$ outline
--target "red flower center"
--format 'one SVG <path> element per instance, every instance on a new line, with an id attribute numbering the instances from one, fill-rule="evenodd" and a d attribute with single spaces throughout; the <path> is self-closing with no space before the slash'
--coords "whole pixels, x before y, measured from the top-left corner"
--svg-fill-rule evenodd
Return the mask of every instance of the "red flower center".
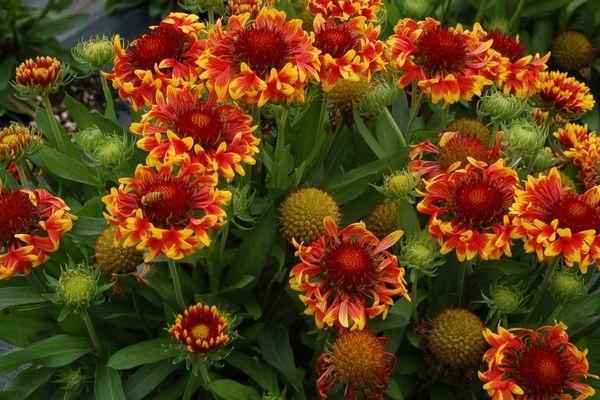
<path id="1" fill-rule="evenodd" d="M 170 181 L 154 183 L 146 188 L 142 194 L 139 205 L 142 210 L 144 217 L 150 221 L 156 226 L 162 228 L 167 228 L 171 226 L 181 227 L 187 225 L 187 219 L 191 210 L 191 195 L 186 184 L 174 179 Z"/>
<path id="2" fill-rule="evenodd" d="M 132 43 L 127 52 L 132 64 L 136 69 L 149 70 L 154 70 L 155 65 L 159 65 L 162 60 L 169 59 L 178 59 L 184 51 L 187 36 L 178 29 L 170 25 L 160 25 L 144 34 Z"/>
<path id="3" fill-rule="evenodd" d="M 239 62 L 244 62 L 247 64 L 260 75 L 264 75 L 270 72 L 271 68 L 280 69 L 287 63 L 290 50 L 290 46 L 283 33 L 279 29 L 263 27 L 253 25 L 245 27 L 240 33 L 233 46 L 233 53 Z"/>
<path id="4" fill-rule="evenodd" d="M 420 63 L 428 70 L 434 73 L 439 72 L 452 72 L 458 70 L 466 63 L 467 59 L 465 44 L 459 34 L 438 27 L 434 29 L 424 31 L 416 42 L 416 49 L 415 56 L 421 59 Z"/>
<path id="5" fill-rule="evenodd" d="M 549 347 L 536 345 L 525 351 L 518 365 L 518 375 L 519 381 L 525 392 L 537 398 L 544 399 L 562 393 L 562 390 L 568 377 L 567 369 L 565 362 L 557 352 Z"/>
<path id="6" fill-rule="evenodd" d="M 38 209 L 31 201 L 29 195 L 19 190 L 8 191 L 0 192 L 0 227 L 0 248 L 7 247 L 14 238 L 14 234 L 25 233 L 29 233 L 34 226 L 38 217 Z"/>
<path id="7" fill-rule="evenodd" d="M 358 43 L 356 35 L 352 33 L 346 24 L 340 24 L 338 25 L 329 25 L 324 27 L 317 33 L 315 33 L 315 41 L 314 46 L 322 51 L 323 54 L 328 54 L 335 58 L 339 58 L 345 55 L 350 50 L 354 48 Z"/>
<path id="8" fill-rule="evenodd" d="M 494 30 L 489 32 L 485 37 L 483 41 L 493 40 L 492 48 L 504 56 L 508 58 L 512 62 L 516 62 L 521 58 L 525 56 L 525 50 L 524 48 L 515 37 L 509 36 L 503 32 L 498 30 Z"/>
<path id="9" fill-rule="evenodd" d="M 468 162 L 466 157 L 471 157 L 477 160 L 486 162 L 490 162 L 489 152 L 489 148 L 476 138 L 460 134 L 456 134 L 445 143 L 439 154 L 439 161 L 443 168 L 446 169 L 450 167 L 454 162 L 460 161 L 462 166 L 465 166 Z"/>
<path id="10" fill-rule="evenodd" d="M 552 218 L 558 219 L 560 228 L 570 228 L 572 232 L 577 232 L 591 229 L 600 230 L 600 210 L 591 206 L 580 199 L 578 195 L 574 193 L 566 193 L 562 200 L 555 205 L 552 211 Z"/>
<path id="11" fill-rule="evenodd" d="M 186 137 L 192 137 L 195 143 L 205 146 L 209 146 L 218 144 L 222 134 L 224 126 L 219 114 L 218 108 L 211 108 L 201 105 L 197 107 L 184 112 L 177 117 L 176 126 L 176 131 Z"/>
<path id="12" fill-rule="evenodd" d="M 458 220 L 463 223 L 475 227 L 485 227 L 495 220 L 506 213 L 508 205 L 503 194 L 500 189 L 486 182 L 475 180 L 461 183 L 454 191 L 453 202 L 452 206 L 456 215 Z"/>
<path id="13" fill-rule="evenodd" d="M 374 260 L 367 249 L 353 241 L 341 244 L 329 252 L 325 258 L 325 268 L 330 278 L 340 287 L 346 289 L 357 289 L 371 282 L 374 270 L 376 260 Z"/>

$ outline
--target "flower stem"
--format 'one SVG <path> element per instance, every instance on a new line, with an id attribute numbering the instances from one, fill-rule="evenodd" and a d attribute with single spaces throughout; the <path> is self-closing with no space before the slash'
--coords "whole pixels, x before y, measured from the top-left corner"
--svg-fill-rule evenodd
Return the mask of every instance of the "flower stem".
<path id="1" fill-rule="evenodd" d="M 418 326 L 419 324 L 418 303 L 418 278 L 419 278 L 415 273 L 414 279 L 412 279 L 411 295 L 411 299 L 413 303 L 413 317 L 415 325 Z"/>
<path id="2" fill-rule="evenodd" d="M 321 106 L 318 123 L 317 130 L 317 138 L 320 138 L 324 128 L 325 114 L 326 116 L 327 106 L 327 97 L 325 93 L 323 93 L 322 97 Z"/>
<path id="3" fill-rule="evenodd" d="M 192 396 L 195 391 L 196 382 L 198 369 L 197 364 L 197 362 L 194 362 L 192 369 L 189 374 L 188 380 L 186 386 L 182 399 L 185 400 L 190 400 Z"/>
<path id="4" fill-rule="evenodd" d="M 215 21 L 214 14 L 214 10 L 212 7 L 208 7 L 207 11 L 208 17 L 208 21 L 210 25 L 213 25 Z"/>
<path id="5" fill-rule="evenodd" d="M 25 162 L 22 160 L 15 163 L 21 185 L 24 189 L 28 189 L 31 187 L 27 178 L 23 164 Z"/>
<path id="6" fill-rule="evenodd" d="M 179 308 L 180 307 L 182 311 L 186 308 L 183 298 L 182 290 L 178 272 L 178 267 L 172 259 L 168 260 L 169 267 L 169 271 L 173 282 L 175 294 Z"/>
<path id="7" fill-rule="evenodd" d="M 205 363 L 201 363 L 198 365 L 198 369 L 200 373 L 200 374 L 205 385 L 209 385 L 211 382 L 211 380 L 208 374 L 208 370 Z"/>
<path id="8" fill-rule="evenodd" d="M 100 357 L 104 358 L 104 354 L 94 327 L 89 315 L 87 309 L 83 309 L 80 314 L 82 319 L 84 322 L 91 340 L 94 347 L 96 351 Z"/>
<path id="9" fill-rule="evenodd" d="M 55 148 L 63 152 L 64 152 L 63 144 L 62 143 L 58 126 L 53 110 L 48 94 L 43 97 L 44 102 L 44 106 L 48 117 L 50 126 L 53 134 Z"/>
<path id="10" fill-rule="evenodd" d="M 460 262 L 459 267 L 458 283 L 457 288 L 458 299 L 457 302 L 457 307 L 461 307 L 462 305 L 464 295 L 463 295 L 465 279 L 466 277 L 467 261 L 462 261 L 464 262 Z"/>
<path id="11" fill-rule="evenodd" d="M 397 137 L 400 143 L 404 148 L 408 147 L 407 143 L 401 130 L 398 126 L 393 117 L 386 106 L 385 108 L 384 106 L 383 113 L 388 123 L 393 130 Z"/>
<path id="12" fill-rule="evenodd" d="M 412 103 L 409 118 L 407 125 L 407 142 L 410 143 L 411 139 L 412 128 L 422 104 L 424 99 L 424 93 L 420 91 L 419 97 L 418 95 L 417 100 Z M 413 97 L 415 93 L 413 90 Z"/>
<path id="13" fill-rule="evenodd" d="M 525 0 L 519 0 L 519 2 L 516 8 L 514 13 L 511 18 L 509 22 L 509 26 L 512 27 L 516 22 L 518 18 L 519 17 L 525 2 Z"/>
<path id="14" fill-rule="evenodd" d="M 105 111 L 105 116 L 116 123 L 116 115 L 114 107 L 114 100 L 107 80 L 105 76 L 100 71 L 100 76 L 102 87 L 103 92 L 105 99 L 106 104 Z"/>
<path id="15" fill-rule="evenodd" d="M 542 281 L 537 290 L 534 297 L 531 305 L 530 310 L 523 322 L 526 323 L 529 321 L 534 312 L 536 307 L 538 306 L 543 297 L 544 293 L 546 289 L 550 283 L 552 277 L 557 269 L 559 262 L 559 257 L 554 257 L 547 260 L 547 269 Z"/>

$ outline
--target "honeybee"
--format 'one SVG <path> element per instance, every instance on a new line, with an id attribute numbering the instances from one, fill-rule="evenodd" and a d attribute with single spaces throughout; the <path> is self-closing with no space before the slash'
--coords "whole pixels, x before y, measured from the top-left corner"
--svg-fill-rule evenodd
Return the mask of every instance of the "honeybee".
<path id="1" fill-rule="evenodd" d="M 158 201 L 162 200 L 164 196 L 162 192 L 151 192 L 142 196 L 141 200 L 141 204 L 144 206 L 149 206 L 149 205 Z"/>

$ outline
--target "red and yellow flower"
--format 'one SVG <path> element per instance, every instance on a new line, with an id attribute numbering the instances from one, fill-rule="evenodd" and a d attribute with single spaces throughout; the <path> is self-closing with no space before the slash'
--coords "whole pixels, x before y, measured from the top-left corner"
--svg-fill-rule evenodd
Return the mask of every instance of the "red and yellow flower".
<path id="1" fill-rule="evenodd" d="M 207 174 L 203 165 L 190 162 L 189 157 L 184 156 L 178 168 L 171 163 L 157 164 L 153 167 L 138 165 L 133 178 L 122 178 L 118 181 L 122 184 L 117 188 L 112 188 L 110 193 L 102 199 L 107 208 L 106 218 L 110 223 L 118 226 L 119 230 L 115 236 L 116 243 L 122 241 L 124 247 L 136 246 L 137 250 L 149 250 L 144 261 L 149 262 L 161 254 L 170 259 L 180 259 L 195 252 L 199 249 L 211 245 L 210 231 L 225 223 L 226 215 L 221 206 L 230 200 L 232 193 L 216 189 L 218 174 Z"/>
<path id="2" fill-rule="evenodd" d="M 312 46 L 308 34 L 302 30 L 302 21 L 298 19 L 288 20 L 285 12 L 274 9 L 263 8 L 254 21 L 250 20 L 250 13 L 231 16 L 224 30 L 222 20 L 218 20 L 215 26 L 208 32 L 207 49 L 198 61 L 202 78 L 210 89 L 214 90 L 220 100 L 232 99 L 262 106 L 269 101 L 303 101 L 305 96 L 304 88 L 311 79 L 318 80 L 318 50 Z"/>
<path id="3" fill-rule="evenodd" d="M 560 174 L 556 168 L 552 168 L 547 176 L 542 174 L 537 177 L 529 176 L 524 189 L 518 189 L 515 193 L 515 202 L 510 208 L 515 228 L 512 233 L 512 237 L 523 239 L 526 252 L 536 252 L 539 260 L 544 260 L 549 257 L 562 256 L 569 267 L 578 262 L 582 272 L 586 272 L 589 265 L 600 257 L 600 187 L 595 186 L 589 189 L 583 194 L 578 194 L 564 187 Z"/>
<path id="4" fill-rule="evenodd" d="M 169 333 L 178 341 L 185 346 L 188 353 L 199 353 L 206 354 L 228 344 L 230 340 L 228 333 L 229 324 L 228 320 L 225 316 L 221 315 L 217 307 L 205 305 L 198 303 L 187 309 L 176 317 L 175 322 L 169 329 Z"/>
<path id="5" fill-rule="evenodd" d="M 482 162 L 489 164 L 495 162 L 502 154 L 503 147 L 501 143 L 502 139 L 501 135 L 497 135 L 496 144 L 491 147 L 481 139 L 477 137 L 457 132 L 442 132 L 439 138 L 439 145 L 435 145 L 428 139 L 421 143 L 414 145 L 409 155 L 410 160 L 408 164 L 408 169 L 428 179 L 431 179 L 447 171 L 452 167 L 467 166 L 469 157 Z"/>
<path id="6" fill-rule="evenodd" d="M 322 399 L 327 399 L 329 392 L 338 388 L 343 390 L 345 400 L 357 400 L 361 398 L 374 400 L 382 399 L 388 385 L 389 377 L 395 365 L 396 357 L 385 349 L 387 338 L 376 336 L 368 330 L 357 330 L 341 332 L 331 346 L 330 350 L 322 354 L 318 359 L 316 365 L 316 373 L 321 376 L 317 379 L 317 389 Z"/>
<path id="7" fill-rule="evenodd" d="M 484 335 L 491 348 L 484 354 L 484 361 L 487 365 L 487 370 L 479 373 L 479 377 L 484 384 L 483 387 L 494 400 L 533 400 L 574 399 L 581 400 L 594 396 L 595 390 L 584 382 L 588 378 L 597 378 L 588 372 L 587 350 L 581 351 L 570 341 L 564 323 L 559 323 L 553 326 L 543 326 L 535 330 L 522 328 L 506 329 L 498 326 L 498 334 L 486 329 Z"/>
<path id="8" fill-rule="evenodd" d="M 510 36 L 503 32 L 498 30 L 494 30 L 487 32 L 477 23 L 473 29 L 479 39 L 484 42 L 492 40 L 490 52 L 494 61 L 492 63 L 493 67 L 488 78 L 495 81 L 498 86 L 506 93 L 511 93 L 520 98 L 527 98 L 535 94 L 538 90 L 537 81 L 540 73 L 546 69 L 550 53 L 542 57 L 538 54 L 533 55 L 527 55 L 524 48 L 521 43 L 518 36 Z"/>
<path id="9" fill-rule="evenodd" d="M 228 104 L 217 104 L 214 96 L 209 96 L 208 100 L 203 101 L 199 92 L 189 88 L 180 89 L 169 87 L 166 96 L 159 95 L 156 102 L 140 122 L 132 124 L 131 130 L 144 137 L 138 141 L 138 147 L 150 152 L 146 162 L 150 165 L 171 161 L 178 165 L 185 154 L 191 155 L 192 161 L 202 164 L 208 172 L 217 172 L 222 175 L 229 181 L 237 174 L 244 175 L 243 164 L 255 165 L 254 155 L 258 152 L 258 139 L 253 134 L 252 118 L 236 105 Z"/>
<path id="10" fill-rule="evenodd" d="M 381 0 L 308 0 L 308 7 L 311 12 L 316 15 L 322 15 L 327 20 L 332 19 L 347 20 L 359 16 L 365 17 L 367 21 L 376 21 L 382 9 Z"/>
<path id="11" fill-rule="evenodd" d="M 539 74 L 537 85 L 539 104 L 542 109 L 551 111 L 567 119 L 577 118 L 593 108 L 595 103 L 593 96 L 590 93 L 590 89 L 584 84 L 569 76 L 565 73 L 554 71 L 546 71 Z"/>
<path id="12" fill-rule="evenodd" d="M 344 228 L 339 229 L 331 218 L 325 217 L 324 222 L 325 234 L 308 246 L 294 242 L 300 262 L 290 272 L 290 285 L 293 290 L 301 292 L 300 299 L 306 306 L 305 314 L 314 315 L 317 326 L 322 329 L 323 325 L 362 330 L 366 324 L 366 317 L 373 318 L 381 314 L 385 317 L 394 302 L 393 296 L 408 296 L 404 278 L 404 269 L 399 267 L 396 257 L 386 250 L 401 238 L 403 231 L 396 231 L 381 240 L 365 228 L 364 223 L 355 223 Z"/>
<path id="13" fill-rule="evenodd" d="M 382 70 L 386 65 L 383 59 L 384 49 L 384 43 L 379 40 L 380 27 L 367 23 L 365 17 L 357 17 L 344 21 L 337 21 L 333 19 L 326 20 L 321 14 L 317 14 L 313 23 L 314 29 L 311 34 L 314 46 L 322 52 L 319 56 L 320 66 L 319 75 L 325 92 L 330 91 L 340 79 L 358 81 L 363 77 L 370 79 L 371 73 Z"/>
<path id="14" fill-rule="evenodd" d="M 579 125 L 576 125 L 575 131 L 581 134 L 585 131 L 588 137 L 576 143 L 568 150 L 563 152 L 564 156 L 572 160 L 578 171 L 578 177 L 587 190 L 597 185 L 600 181 L 600 139 L 595 132 L 587 132 L 587 125 L 583 127 Z"/>
<path id="15" fill-rule="evenodd" d="M 0 161 L 4 161 L 13 162 L 30 153 L 36 149 L 41 142 L 41 138 L 38 134 L 34 133 L 27 127 L 23 125 L 14 123 L 0 130 Z"/>
<path id="16" fill-rule="evenodd" d="M 263 7 L 271 7 L 273 3 L 273 0 L 228 0 L 226 8 L 228 15 L 240 15 L 246 13 L 251 13 L 251 18 L 255 18 Z"/>
<path id="17" fill-rule="evenodd" d="M 388 39 L 389 55 L 391 65 L 403 73 L 399 81 L 402 88 L 416 81 L 420 89 L 431 97 L 433 104 L 443 100 L 448 104 L 454 103 L 462 99 L 469 100 L 475 95 L 479 95 L 485 86 L 493 84 L 491 80 L 485 77 L 489 74 L 491 66 L 491 56 L 489 50 L 492 44 L 492 40 L 480 41 L 474 33 L 463 29 L 461 25 L 450 28 L 443 28 L 440 22 L 428 17 L 425 21 L 416 21 L 407 18 L 399 21 L 394 29 L 394 34 Z"/>
<path id="18" fill-rule="evenodd" d="M 587 140 L 591 134 L 595 135 L 595 132 L 590 132 L 587 124 L 583 125 L 578 124 L 574 123 L 567 123 L 564 127 L 560 127 L 554 134 L 564 149 L 568 149 L 573 148 L 581 144 Z"/>
<path id="19" fill-rule="evenodd" d="M 133 41 L 127 48 L 123 48 L 121 39 L 117 34 L 114 39 L 115 56 L 113 72 L 104 75 L 113 82 L 113 86 L 118 89 L 121 98 L 130 99 L 134 108 L 139 109 L 143 107 L 152 105 L 155 101 L 157 93 L 165 93 L 168 86 L 179 86 L 185 84 L 196 84 L 197 78 L 195 62 L 205 50 L 205 41 L 198 36 L 204 29 L 204 25 L 198 21 L 198 16 L 190 14 L 176 13 L 171 13 L 158 25 L 153 27 Z"/>
<path id="20" fill-rule="evenodd" d="M 46 56 L 39 56 L 34 59 L 28 59 L 20 64 L 16 69 L 15 78 L 15 83 L 25 91 L 37 94 L 48 93 L 54 91 L 61 83 L 65 71 L 61 62 L 57 58 Z"/>
<path id="21" fill-rule="evenodd" d="M 62 200 L 53 196 L 44 189 L 31 190 L 21 189 L 3 190 L 2 180 L 0 182 L 0 242 L 0 280 L 6 280 L 17 274 L 28 274 L 32 268 L 36 267 L 48 260 L 50 253 L 58 250 L 60 241 L 64 234 L 72 229 L 72 220 L 77 218 L 67 212 L 71 209 Z"/>
<path id="22" fill-rule="evenodd" d="M 467 165 L 460 169 L 456 166 L 426 182 L 423 197 L 417 208 L 421 212 L 430 216 L 428 224 L 430 233 L 442 244 L 441 253 L 446 254 L 454 250 L 460 261 L 469 260 L 478 255 L 484 259 L 497 259 L 504 255 L 511 256 L 511 242 L 510 233 L 513 228 L 508 217 L 509 208 L 513 201 L 515 188 L 518 184 L 518 176 L 514 170 L 505 166 L 505 161 L 501 159 L 490 165 L 469 157 Z"/>

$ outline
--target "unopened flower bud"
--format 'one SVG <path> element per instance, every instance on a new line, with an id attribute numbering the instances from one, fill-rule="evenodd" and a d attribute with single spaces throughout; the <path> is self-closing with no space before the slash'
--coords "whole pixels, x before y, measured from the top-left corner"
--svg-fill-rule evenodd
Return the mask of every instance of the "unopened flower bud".
<path id="1" fill-rule="evenodd" d="M 95 151 L 94 156 L 100 165 L 106 168 L 112 168 L 116 167 L 126 158 L 127 148 L 125 144 L 121 139 L 113 137 L 114 138 L 109 138 Z"/>
<path id="2" fill-rule="evenodd" d="M 75 141 L 82 149 L 86 153 L 91 155 L 106 141 L 106 137 L 97 126 L 91 126 L 86 128 L 75 135 Z"/>
<path id="3" fill-rule="evenodd" d="M 375 117 L 382 113 L 385 107 L 389 106 L 395 99 L 398 93 L 398 88 L 395 82 L 385 78 L 380 77 L 372 80 L 367 90 L 359 97 L 355 99 L 357 107 L 360 114 L 367 116 Z"/>
<path id="4" fill-rule="evenodd" d="M 97 288 L 97 283 L 89 268 L 84 266 L 78 266 L 63 270 L 58 282 L 57 293 L 67 305 L 77 308 L 87 307 L 91 304 L 96 294 Z"/>
<path id="5" fill-rule="evenodd" d="M 517 117 L 527 109 L 527 102 L 512 95 L 503 93 L 499 91 L 495 91 L 491 93 L 483 96 L 478 104 L 478 113 L 484 116 L 488 116 L 493 120 L 500 120 L 505 121 L 513 119 Z"/>
<path id="6" fill-rule="evenodd" d="M 505 315 L 515 313 L 521 309 L 524 303 L 525 298 L 523 294 L 522 289 L 518 286 L 509 286 L 498 284 L 490 286 L 490 306 L 496 309 L 501 314 Z"/>
<path id="7" fill-rule="evenodd" d="M 585 283 L 582 278 L 575 273 L 564 271 L 558 271 L 552 276 L 550 284 L 552 293 L 564 302 L 572 300 L 586 293 Z"/>
<path id="8" fill-rule="evenodd" d="M 80 41 L 72 50 L 73 58 L 80 64 L 89 66 L 90 69 L 95 70 L 99 70 L 106 64 L 112 61 L 115 55 L 113 41 L 106 36 L 98 37 Z"/>
<path id="9" fill-rule="evenodd" d="M 403 265 L 414 268 L 428 276 L 434 276 L 439 265 L 443 264 L 443 258 L 441 257 L 439 245 L 435 239 L 426 231 L 421 231 L 415 234 L 408 234 L 405 242 L 403 243 L 399 259 Z"/>
<path id="10" fill-rule="evenodd" d="M 34 59 L 29 59 L 21 63 L 16 69 L 15 80 L 12 84 L 16 91 L 23 97 L 30 97 L 36 95 L 48 95 L 56 92 L 62 86 L 72 80 L 73 76 L 68 73 L 69 65 L 61 63 L 58 59 L 51 57 L 43 57 L 39 56 Z"/>
<path id="11" fill-rule="evenodd" d="M 406 197 L 413 193 L 419 181 L 418 177 L 408 170 L 403 170 L 401 171 L 397 171 L 385 177 L 383 185 L 379 190 L 387 197 L 397 199 L 405 198 Z"/>
<path id="12" fill-rule="evenodd" d="M 546 136 L 541 127 L 534 122 L 526 119 L 517 119 L 508 124 L 505 129 L 506 137 L 508 142 L 507 147 L 513 151 L 517 151 L 523 154 L 529 154 L 537 152 L 544 144 Z"/>

